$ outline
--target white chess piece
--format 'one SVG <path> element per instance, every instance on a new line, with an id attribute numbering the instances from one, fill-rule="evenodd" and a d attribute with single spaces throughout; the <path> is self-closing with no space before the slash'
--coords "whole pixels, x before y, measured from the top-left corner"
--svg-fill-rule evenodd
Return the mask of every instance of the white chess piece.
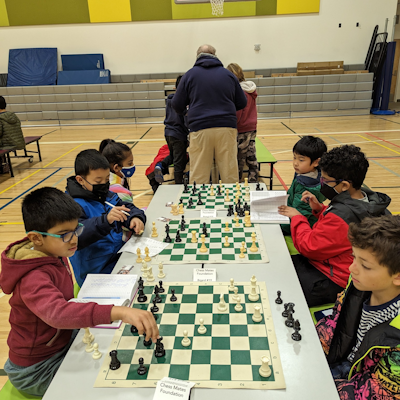
<path id="1" fill-rule="evenodd" d="M 250 280 L 251 286 L 256 286 L 257 280 L 255 276 L 256 275 L 252 275 L 251 279 Z"/>
<path id="2" fill-rule="evenodd" d="M 198 329 L 198 333 L 201 334 L 205 334 L 207 331 L 207 329 L 204 325 L 204 319 L 201 318 L 199 321 L 200 325 Z"/>
<path id="3" fill-rule="evenodd" d="M 237 303 L 234 308 L 236 312 L 241 312 L 243 309 L 243 307 L 240 302 L 240 298 L 239 298 L 235 301 L 237 301 Z"/>
<path id="4" fill-rule="evenodd" d="M 92 342 L 88 342 L 85 349 L 86 352 L 89 353 L 93 352 L 94 348 L 92 344 Z"/>
<path id="5" fill-rule="evenodd" d="M 234 285 L 234 280 L 232 277 L 230 280 L 230 286 L 228 287 L 229 291 L 234 291 L 235 286 Z"/>
<path id="6" fill-rule="evenodd" d="M 90 334 L 89 328 L 83 328 L 85 329 L 85 333 L 82 340 L 83 343 L 86 344 L 90 342 L 90 338 L 91 332 Z"/>
<path id="7" fill-rule="evenodd" d="M 224 296 L 222 293 L 220 296 L 220 301 L 218 305 L 218 311 L 223 312 L 227 310 L 227 306 L 225 300 L 224 301 Z"/>
<path id="8" fill-rule="evenodd" d="M 164 277 L 166 276 L 163 270 L 163 264 L 161 261 L 158 266 L 159 271 L 158 276 L 159 280 L 160 279 L 166 278 Z"/>
<path id="9" fill-rule="evenodd" d="M 143 260 L 142 263 L 141 272 L 144 273 L 147 269 L 147 265 L 146 261 Z"/>
<path id="10" fill-rule="evenodd" d="M 267 378 L 270 376 L 272 372 L 270 367 L 269 364 L 269 360 L 267 356 L 263 356 L 261 359 L 262 363 L 261 367 L 259 368 L 259 372 L 260 376 Z"/>
<path id="11" fill-rule="evenodd" d="M 254 313 L 252 317 L 252 320 L 257 323 L 262 321 L 261 308 L 260 306 L 254 306 Z"/>
<path id="12" fill-rule="evenodd" d="M 97 360 L 101 358 L 102 357 L 102 353 L 98 350 L 98 344 L 96 343 L 93 344 L 94 352 L 92 356 L 93 359 Z"/>
<path id="13" fill-rule="evenodd" d="M 232 297 L 233 300 L 236 301 L 240 300 L 240 296 L 238 294 L 238 287 L 234 287 L 234 295 Z"/>
<path id="14" fill-rule="evenodd" d="M 191 342 L 191 341 L 188 337 L 188 331 L 186 330 L 183 331 L 183 336 L 184 336 L 181 342 L 182 346 L 186 347 L 190 346 Z"/>
<path id="15" fill-rule="evenodd" d="M 147 282 L 153 282 L 154 280 L 154 278 L 152 270 L 152 266 L 149 266 L 147 270 Z"/>
<path id="16" fill-rule="evenodd" d="M 252 286 L 251 289 L 251 291 L 249 295 L 248 294 L 248 299 L 253 302 L 258 301 L 259 297 L 259 295 L 256 291 L 256 287 L 254 286 Z"/>

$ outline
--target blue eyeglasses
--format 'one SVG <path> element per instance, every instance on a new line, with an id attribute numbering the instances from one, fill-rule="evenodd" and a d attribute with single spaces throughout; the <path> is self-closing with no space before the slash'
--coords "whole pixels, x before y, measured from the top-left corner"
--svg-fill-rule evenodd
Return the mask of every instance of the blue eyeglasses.
<path id="1" fill-rule="evenodd" d="M 37 233 L 41 234 L 45 236 L 49 236 L 62 239 L 62 241 L 66 243 L 71 241 L 74 235 L 78 237 L 81 235 L 84 229 L 84 225 L 80 223 L 78 223 L 78 225 L 74 231 L 70 231 L 63 234 L 62 235 L 54 234 L 46 232 L 42 232 L 34 230 L 30 231 L 31 232 Z M 28 233 L 30 232 L 25 232 Z"/>

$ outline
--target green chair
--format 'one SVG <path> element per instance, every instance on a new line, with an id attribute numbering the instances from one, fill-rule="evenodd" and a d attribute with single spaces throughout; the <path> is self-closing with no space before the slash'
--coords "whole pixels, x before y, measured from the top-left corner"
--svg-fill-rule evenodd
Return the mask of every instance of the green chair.
<path id="1" fill-rule="evenodd" d="M 77 298 L 78 294 L 80 290 L 80 288 L 78 284 L 76 282 L 74 285 L 74 298 Z"/>
<path id="2" fill-rule="evenodd" d="M 9 380 L 5 383 L 5 384 L 0 392 L 0 400 L 31 400 L 36 399 L 34 400 L 42 399 L 42 397 L 34 396 L 22 393 L 15 388 Z"/>
<path id="3" fill-rule="evenodd" d="M 291 256 L 300 254 L 296 248 L 295 248 L 292 237 L 290 236 L 284 236 L 287 247 Z"/>
<path id="4" fill-rule="evenodd" d="M 259 165 L 259 171 L 261 168 L 260 164 L 265 163 L 266 163 L 270 164 L 270 174 L 265 176 L 259 175 L 260 178 L 266 178 L 270 180 L 270 185 L 269 189 L 273 191 L 273 169 L 274 165 L 277 161 L 276 159 L 260 140 L 260 139 L 256 137 L 255 141 L 256 153 L 257 161 Z"/>
<path id="5" fill-rule="evenodd" d="M 311 315 L 315 325 L 316 325 L 318 321 L 316 320 L 315 313 L 320 311 L 324 311 L 330 309 L 331 309 L 334 307 L 335 303 L 329 303 L 331 304 L 326 304 L 309 308 Z"/>

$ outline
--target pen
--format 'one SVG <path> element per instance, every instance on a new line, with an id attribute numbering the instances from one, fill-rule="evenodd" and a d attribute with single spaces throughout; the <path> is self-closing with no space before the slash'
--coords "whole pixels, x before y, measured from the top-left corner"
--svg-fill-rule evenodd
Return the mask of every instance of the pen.
<path id="1" fill-rule="evenodd" d="M 113 208 L 115 207 L 114 205 L 106 201 L 105 200 L 105 204 L 106 204 Z M 123 210 L 120 210 L 121 212 L 129 217 L 130 215 L 129 213 Z"/>

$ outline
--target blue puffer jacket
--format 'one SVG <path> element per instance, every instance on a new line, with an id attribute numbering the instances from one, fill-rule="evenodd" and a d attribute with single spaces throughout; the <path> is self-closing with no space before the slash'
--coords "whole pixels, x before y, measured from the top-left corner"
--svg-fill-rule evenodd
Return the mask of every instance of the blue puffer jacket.
<path id="1" fill-rule="evenodd" d="M 70 177 L 67 181 L 67 191 L 82 208 L 82 214 L 78 221 L 85 227 L 81 235 L 78 240 L 78 249 L 74 255 L 70 259 L 78 286 L 82 285 L 88 273 L 111 273 L 120 255 L 116 253 L 120 250 L 124 243 L 122 239 L 122 226 L 128 228 L 132 218 L 137 217 L 145 223 L 146 219 L 144 212 L 136 207 L 131 203 L 121 201 L 116 193 L 109 192 L 106 201 L 116 206 L 125 206 L 131 210 L 128 219 L 124 223 L 116 222 L 110 225 L 107 220 L 107 215 L 110 211 L 111 207 L 101 202 L 90 192 L 81 187 L 74 177 Z"/>
<path id="2" fill-rule="evenodd" d="M 189 110 L 187 116 L 188 125 L 191 132 L 195 132 L 200 130 L 219 127 L 237 128 L 237 122 L 236 111 L 245 108 L 247 103 L 247 99 L 241 87 L 237 78 L 229 71 L 224 68 L 220 60 L 214 56 L 210 55 L 202 55 L 197 60 L 193 68 L 186 72 L 182 79 L 172 100 L 172 106 L 178 114 L 183 114 L 186 110 L 186 108 L 189 104 Z"/>

